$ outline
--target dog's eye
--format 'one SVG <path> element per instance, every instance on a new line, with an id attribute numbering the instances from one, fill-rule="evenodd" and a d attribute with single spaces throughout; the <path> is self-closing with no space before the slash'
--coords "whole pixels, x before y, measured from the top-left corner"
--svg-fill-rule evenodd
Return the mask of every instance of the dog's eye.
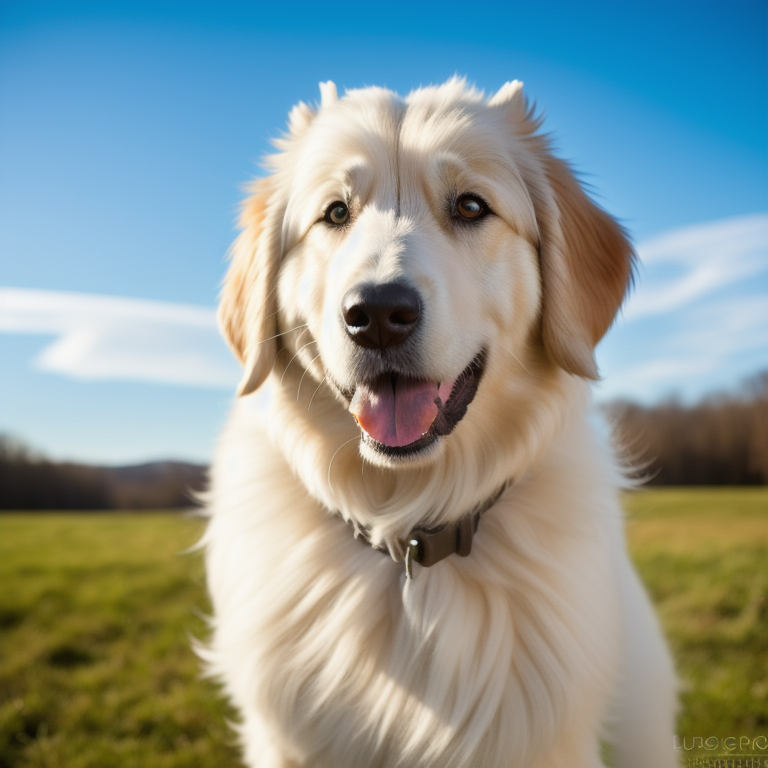
<path id="1" fill-rule="evenodd" d="M 474 195 L 468 194 L 464 194 L 457 198 L 455 206 L 456 214 L 460 217 L 467 220 L 478 220 L 485 216 L 488 212 L 488 207 L 482 199 Z"/>
<path id="2" fill-rule="evenodd" d="M 324 220 L 329 223 L 336 226 L 340 226 L 346 223 L 349 218 L 349 210 L 346 204 L 341 201 L 335 201 L 327 208 L 324 216 Z"/>

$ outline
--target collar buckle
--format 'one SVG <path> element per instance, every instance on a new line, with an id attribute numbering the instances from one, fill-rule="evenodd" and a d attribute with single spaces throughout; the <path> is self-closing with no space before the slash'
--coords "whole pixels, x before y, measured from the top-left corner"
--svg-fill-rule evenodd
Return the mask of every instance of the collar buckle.
<path id="1" fill-rule="evenodd" d="M 407 580 L 413 579 L 413 563 L 417 562 L 423 567 L 430 567 L 453 554 L 463 557 L 469 556 L 472 550 L 473 538 L 478 528 L 480 517 L 495 504 L 509 485 L 505 482 L 492 496 L 463 516 L 458 521 L 433 529 L 415 528 L 411 531 L 406 544 L 404 561 Z"/>
<path id="2" fill-rule="evenodd" d="M 493 495 L 475 507 L 457 521 L 434 528 L 414 527 L 408 536 L 404 549 L 404 564 L 407 581 L 413 579 L 413 563 L 418 563 L 423 567 L 430 567 L 453 554 L 465 557 L 470 556 L 474 536 L 478 528 L 480 517 L 492 507 L 511 484 L 511 480 L 503 483 Z M 368 529 L 355 527 L 355 537 L 365 544 L 372 546 Z M 385 546 L 380 545 L 375 548 L 384 553 L 390 552 Z"/>

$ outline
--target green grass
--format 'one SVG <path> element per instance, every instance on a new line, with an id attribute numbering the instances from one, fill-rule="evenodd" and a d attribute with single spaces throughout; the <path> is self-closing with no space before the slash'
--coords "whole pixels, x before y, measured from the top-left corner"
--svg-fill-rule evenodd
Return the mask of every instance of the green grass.
<path id="1" fill-rule="evenodd" d="M 766 736 L 768 729 L 768 490 L 764 488 L 745 489 L 678 489 L 643 491 L 629 496 L 625 503 L 629 516 L 630 550 L 657 607 L 676 659 L 681 685 L 682 711 L 676 732 L 691 746 L 695 737 L 716 739 Z M 712 756 L 719 753 L 705 749 L 686 752 L 686 756 Z"/>
<path id="2" fill-rule="evenodd" d="M 5 768 L 47 767 L 86 768 L 114 768 L 121 766 L 192 768 L 239 766 L 233 735 L 225 720 L 229 713 L 213 685 L 199 679 L 199 663 L 190 649 L 189 636 L 206 637 L 206 625 L 200 614 L 207 609 L 200 556 L 180 554 L 198 538 L 203 523 L 177 514 L 112 514 L 33 514 L 0 516 L 0 767 Z"/>
<path id="3" fill-rule="evenodd" d="M 199 678 L 199 664 L 189 647 L 189 636 L 206 637 L 204 613 L 208 608 L 200 556 L 180 554 L 201 535 L 202 522 L 175 514 L 111 514 L 7 514 L 0 516 L 0 768 L 110 768 L 144 766 L 155 768 L 233 768 L 240 764 L 227 718 L 234 718 L 213 684 Z M 768 728 L 768 497 L 766 489 L 730 490 L 657 490 L 640 492 L 627 497 L 631 551 L 657 605 L 675 654 L 683 686 L 683 710 L 677 733 L 682 737 L 763 736 Z"/>

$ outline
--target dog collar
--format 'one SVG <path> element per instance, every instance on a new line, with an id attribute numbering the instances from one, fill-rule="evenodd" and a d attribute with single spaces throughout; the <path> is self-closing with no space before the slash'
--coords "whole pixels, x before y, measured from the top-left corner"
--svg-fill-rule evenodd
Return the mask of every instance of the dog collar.
<path id="1" fill-rule="evenodd" d="M 417 526 L 412 529 L 406 539 L 404 547 L 405 554 L 404 559 L 405 569 L 407 580 L 413 577 L 412 568 L 414 561 L 423 567 L 431 567 L 454 553 L 466 558 L 471 552 L 473 539 L 479 525 L 480 517 L 494 505 L 512 482 L 506 480 L 489 498 L 474 507 L 455 522 L 435 527 Z M 360 528 L 360 536 L 365 543 L 371 544 L 367 530 Z M 383 553 L 388 553 L 387 547 L 375 547 Z"/>

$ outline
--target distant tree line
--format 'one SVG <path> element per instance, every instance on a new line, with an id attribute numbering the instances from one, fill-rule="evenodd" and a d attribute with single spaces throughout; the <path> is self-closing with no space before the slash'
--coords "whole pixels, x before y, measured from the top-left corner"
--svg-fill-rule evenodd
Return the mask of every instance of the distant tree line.
<path id="1" fill-rule="evenodd" d="M 736 393 L 713 395 L 694 405 L 687 406 L 674 400 L 647 407 L 627 402 L 617 402 L 606 407 L 618 438 L 629 461 L 649 485 L 768 485 L 768 370 L 748 379 Z"/>
<path id="2" fill-rule="evenodd" d="M 191 507 L 195 504 L 194 495 L 205 486 L 206 468 L 199 465 L 168 461 L 125 467 L 104 467 L 65 462 L 53 462 L 35 453 L 21 442 L 8 436 L 0 435 L 0 510 L 47 510 L 165 509 Z"/>

